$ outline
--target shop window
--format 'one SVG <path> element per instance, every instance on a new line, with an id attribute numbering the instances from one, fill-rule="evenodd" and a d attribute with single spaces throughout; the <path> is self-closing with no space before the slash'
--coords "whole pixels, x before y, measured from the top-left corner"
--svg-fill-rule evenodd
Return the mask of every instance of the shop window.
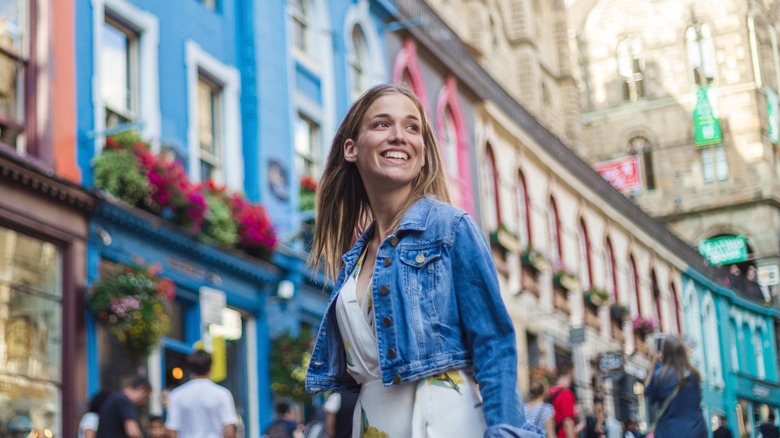
<path id="1" fill-rule="evenodd" d="M 62 376 L 62 286 L 61 256 L 57 247 L 52 244 L 35 239 L 5 228 L 0 227 L 0 316 L 0 413 L 0 424 L 7 425 L 14 417 L 24 417 L 38 436 L 46 436 L 47 431 L 56 430 L 61 423 L 60 412 Z"/>
<path id="2" fill-rule="evenodd" d="M 358 98 L 368 87 L 368 73 L 366 64 L 368 60 L 367 43 L 365 33 L 360 25 L 356 25 L 352 28 L 351 39 L 351 49 L 348 54 L 348 58 L 351 74 L 351 87 L 353 100 Z"/>
<path id="3" fill-rule="evenodd" d="M 224 181 L 223 148 L 222 141 L 223 137 L 222 108 L 222 87 L 202 74 L 198 79 L 198 136 L 200 167 L 200 176 L 201 180 L 211 179 L 220 182 Z"/>
<path id="4" fill-rule="evenodd" d="M 295 136 L 294 140 L 296 155 L 296 170 L 299 176 L 308 176 L 316 178 L 319 174 L 319 156 L 318 151 L 320 147 L 320 130 L 319 125 L 310 119 L 299 113 L 295 122 Z"/>
<path id="5" fill-rule="evenodd" d="M 311 6 L 309 0 L 292 0 L 289 7 L 292 25 L 292 34 L 291 36 L 294 47 L 304 53 L 309 53 L 310 49 L 311 19 Z"/>
<path id="6" fill-rule="evenodd" d="M 689 70 L 692 75 L 694 84 L 700 86 L 705 86 L 713 83 L 715 79 L 716 69 L 716 63 L 714 46 L 709 26 L 707 24 L 695 23 L 686 30 L 686 47 Z"/>
<path id="7" fill-rule="evenodd" d="M 138 83 L 138 61 L 137 44 L 138 36 L 129 28 L 107 15 L 103 27 L 100 58 L 102 75 L 100 79 L 105 115 L 105 127 L 110 128 L 119 125 L 133 122 L 137 119 Z"/>
<path id="8" fill-rule="evenodd" d="M 720 144 L 710 147 L 699 149 L 702 168 L 702 173 L 704 182 L 723 181 L 727 180 L 729 176 L 728 161 L 726 152 L 724 146 Z"/>
<path id="9" fill-rule="evenodd" d="M 645 96 L 645 90 L 644 75 L 645 63 L 642 54 L 641 46 L 637 40 L 630 38 L 626 38 L 619 43 L 617 47 L 617 58 L 618 72 L 623 81 L 623 99 L 626 101 L 636 101 Z"/>
<path id="10" fill-rule="evenodd" d="M 27 82 L 28 71 L 30 35 L 28 11 L 28 1 L 17 1 L 15 6 L 6 6 L 0 12 L 0 19 L 3 23 L 0 27 L 0 143 L 9 147 L 21 153 L 26 150 L 24 134 L 27 117 L 25 99 L 27 88 L 33 88 L 33 84 Z"/>

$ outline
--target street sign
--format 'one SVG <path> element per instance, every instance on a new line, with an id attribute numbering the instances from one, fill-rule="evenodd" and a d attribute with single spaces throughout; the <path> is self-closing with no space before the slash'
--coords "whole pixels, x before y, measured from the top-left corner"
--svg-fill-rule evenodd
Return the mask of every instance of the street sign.
<path id="1" fill-rule="evenodd" d="M 585 343 L 585 331 L 584 327 L 575 327 L 570 329 L 569 334 L 569 340 L 571 344 L 575 345 L 579 345 Z"/>
<path id="2" fill-rule="evenodd" d="M 639 162 L 639 157 L 635 155 L 631 155 L 595 164 L 595 170 L 616 189 L 622 192 L 634 192 L 642 190 L 643 187 L 641 178 Z"/>
<path id="3" fill-rule="evenodd" d="M 727 235 L 704 240 L 699 245 L 699 252 L 709 260 L 712 265 L 721 265 L 741 262 L 747 260 L 748 256 L 746 240 L 744 236 Z"/>
<path id="4" fill-rule="evenodd" d="M 599 355 L 598 363 L 599 371 L 606 375 L 614 374 L 622 371 L 624 366 L 624 355 L 620 352 L 607 352 Z"/>
<path id="5" fill-rule="evenodd" d="M 694 138 L 696 145 L 701 146 L 716 144 L 722 142 L 722 136 L 719 118 L 716 115 L 709 98 L 710 87 L 699 87 L 696 92 L 697 102 L 693 112 L 694 134 Z"/>
<path id="6" fill-rule="evenodd" d="M 757 281 L 760 286 L 771 286 L 776 285 L 780 283 L 780 267 L 777 265 L 767 265 L 763 266 L 759 266 L 757 269 Z"/>

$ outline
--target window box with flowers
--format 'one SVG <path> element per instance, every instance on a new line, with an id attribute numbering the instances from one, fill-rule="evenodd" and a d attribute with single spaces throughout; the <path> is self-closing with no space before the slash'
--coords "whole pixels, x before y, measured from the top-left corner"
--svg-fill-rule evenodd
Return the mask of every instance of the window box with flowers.
<path id="1" fill-rule="evenodd" d="M 610 297 L 608 293 L 604 290 L 597 287 L 592 287 L 585 291 L 584 296 L 585 302 L 594 309 L 596 309 L 608 303 Z"/>
<path id="2" fill-rule="evenodd" d="M 528 246 L 520 253 L 521 262 L 523 269 L 528 270 L 532 275 L 537 276 L 542 272 L 547 271 L 550 267 L 549 263 L 541 253 L 530 246 Z"/>
<path id="3" fill-rule="evenodd" d="M 580 286 L 576 275 L 564 266 L 560 265 L 555 270 L 553 274 L 553 283 L 556 288 L 559 288 L 567 292 L 571 292 Z"/>
<path id="4" fill-rule="evenodd" d="M 514 232 L 510 231 L 505 224 L 499 224 L 498 228 L 489 233 L 489 240 L 492 246 L 500 250 L 504 256 L 507 252 L 520 253 L 520 244 L 518 236 Z"/>
<path id="5" fill-rule="evenodd" d="M 148 267 L 121 266 L 113 273 L 95 282 L 90 288 L 87 298 L 88 304 L 98 321 L 106 325 L 112 335 L 132 353 L 139 355 L 146 355 L 156 346 L 169 329 L 169 307 L 175 293 L 175 287 L 172 281 L 159 276 L 159 266 L 153 265 Z"/>
<path id="6" fill-rule="evenodd" d="M 227 193 L 226 189 L 209 180 L 200 185 L 190 182 L 183 167 L 175 160 L 158 156 L 152 152 L 150 145 L 142 141 L 136 133 L 128 132 L 107 138 L 104 150 L 93 161 L 96 188 L 104 190 L 119 200 L 137 208 L 144 209 L 180 227 L 201 241 L 227 248 L 236 248 L 261 259 L 269 259 L 277 241 L 274 229 L 262 205 L 250 203 L 237 193 Z"/>
<path id="7" fill-rule="evenodd" d="M 612 303 L 610 306 L 610 316 L 613 323 L 623 326 L 622 325 L 623 322 L 628 319 L 629 313 L 627 307 L 622 304 L 618 303 Z"/>
<path id="8" fill-rule="evenodd" d="M 645 318 L 640 315 L 635 318 L 632 323 L 632 328 L 634 333 L 642 340 L 643 340 L 650 334 L 654 332 L 656 328 L 656 324 L 654 320 L 647 318 Z"/>
<path id="9" fill-rule="evenodd" d="M 300 180 L 299 209 L 302 212 L 313 211 L 315 208 L 315 200 L 318 184 L 315 179 L 308 175 L 304 175 Z"/>

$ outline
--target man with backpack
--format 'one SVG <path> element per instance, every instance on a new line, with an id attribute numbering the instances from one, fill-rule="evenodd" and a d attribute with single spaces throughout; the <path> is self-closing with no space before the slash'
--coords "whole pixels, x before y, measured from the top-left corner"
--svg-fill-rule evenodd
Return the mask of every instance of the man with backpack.
<path id="1" fill-rule="evenodd" d="M 558 377 L 555 384 L 550 389 L 546 402 L 552 404 L 555 410 L 555 427 L 558 438 L 576 438 L 577 434 L 577 429 L 576 420 L 577 416 L 576 407 L 576 398 L 574 393 L 571 388 L 573 381 L 573 365 L 569 360 L 565 360 L 558 364 Z"/>

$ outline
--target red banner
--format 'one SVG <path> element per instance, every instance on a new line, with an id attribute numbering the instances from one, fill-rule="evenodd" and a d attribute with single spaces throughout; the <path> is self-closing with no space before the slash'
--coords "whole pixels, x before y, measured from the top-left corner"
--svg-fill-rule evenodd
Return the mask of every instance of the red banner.
<path id="1" fill-rule="evenodd" d="M 615 188 L 622 192 L 632 192 L 642 190 L 643 186 L 640 173 L 639 160 L 639 156 L 633 155 L 596 164 L 596 171 Z"/>

